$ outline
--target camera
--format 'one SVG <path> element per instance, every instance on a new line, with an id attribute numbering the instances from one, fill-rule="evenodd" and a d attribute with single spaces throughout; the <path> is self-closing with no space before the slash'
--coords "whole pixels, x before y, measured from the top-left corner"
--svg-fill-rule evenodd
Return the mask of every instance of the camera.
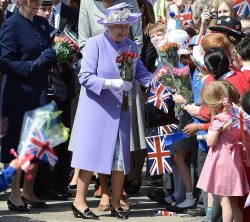
<path id="1" fill-rule="evenodd" d="M 218 14 L 215 10 L 214 12 L 210 12 L 210 18 L 213 19 L 217 19 L 218 18 Z"/>

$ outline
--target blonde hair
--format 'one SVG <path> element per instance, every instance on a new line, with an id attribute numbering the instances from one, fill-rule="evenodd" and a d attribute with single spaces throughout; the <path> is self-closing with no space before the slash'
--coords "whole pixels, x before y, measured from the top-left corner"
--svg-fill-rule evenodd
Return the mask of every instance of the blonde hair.
<path id="1" fill-rule="evenodd" d="M 232 103 L 238 104 L 240 101 L 240 95 L 238 91 L 234 85 L 228 81 L 224 80 L 216 80 L 222 83 L 226 88 L 228 92 L 229 96 L 229 101 Z"/>
<path id="2" fill-rule="evenodd" d="M 215 115 L 217 111 L 223 107 L 223 102 L 225 98 L 229 98 L 229 93 L 227 87 L 220 81 L 214 81 L 204 85 L 201 91 L 201 96 L 203 103 L 207 105 L 210 108 L 212 115 Z"/>
<path id="3" fill-rule="evenodd" d="M 150 36 L 154 33 L 159 32 L 163 32 L 164 34 L 165 30 L 165 25 L 159 22 L 155 23 L 149 23 L 146 28 L 145 33 L 149 35 Z"/>
<path id="4" fill-rule="evenodd" d="M 223 3 L 227 4 L 229 8 L 230 12 L 230 16 L 235 17 L 234 15 L 233 4 L 233 0 L 214 0 L 213 2 L 213 6 L 217 12 L 219 7 L 222 3 Z"/>

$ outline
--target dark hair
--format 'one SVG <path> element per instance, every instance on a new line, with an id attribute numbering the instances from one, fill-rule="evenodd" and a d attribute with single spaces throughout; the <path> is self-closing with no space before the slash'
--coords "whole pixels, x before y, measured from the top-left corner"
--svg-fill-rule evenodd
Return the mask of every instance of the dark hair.
<path id="1" fill-rule="evenodd" d="M 243 60 L 244 61 L 250 61 L 250 37 L 248 37 L 243 39 L 237 44 L 236 49 L 238 53 L 241 57 Z"/>
<path id="2" fill-rule="evenodd" d="M 248 91 L 247 92 L 243 94 L 242 99 L 241 101 L 243 110 L 250 115 L 250 90 Z"/>
<path id="3" fill-rule="evenodd" d="M 195 29 L 193 27 L 185 25 L 185 27 L 184 25 L 182 29 L 188 33 L 189 37 L 190 38 L 191 38 L 196 35 L 197 35 L 197 33 Z"/>
<path id="4" fill-rule="evenodd" d="M 146 1 L 148 0 L 138 0 L 137 2 L 140 9 L 143 8 L 144 8 L 144 12 L 143 10 L 142 15 L 143 30 L 145 33 L 147 25 L 151 23 L 154 23 L 154 19 L 151 14 L 150 11 L 150 6 L 148 2 Z"/>
<path id="5" fill-rule="evenodd" d="M 80 0 L 70 0 L 69 2 L 69 6 L 77 10 L 81 9 L 80 8 Z"/>
<path id="6" fill-rule="evenodd" d="M 229 66 L 230 65 L 229 60 L 227 55 L 224 51 L 223 48 L 217 47 L 219 48 L 211 48 L 205 53 L 204 60 L 206 66 L 209 72 L 213 75 L 215 79 L 219 79 L 222 75 L 230 71 Z"/>

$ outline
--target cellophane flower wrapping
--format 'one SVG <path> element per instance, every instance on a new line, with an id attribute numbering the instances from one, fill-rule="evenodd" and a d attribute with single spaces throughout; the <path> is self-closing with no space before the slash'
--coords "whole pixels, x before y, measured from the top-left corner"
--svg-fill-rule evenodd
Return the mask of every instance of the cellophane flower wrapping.
<path id="1" fill-rule="evenodd" d="M 52 157 L 49 157 L 49 155 L 41 156 L 41 158 L 38 155 L 41 151 L 37 145 L 32 142 L 34 138 L 42 144 L 41 147 L 42 149 L 45 148 L 45 145 L 52 148 L 68 140 L 69 131 L 62 123 L 59 116 L 62 112 L 57 109 L 56 103 L 53 101 L 46 105 L 33 110 L 29 111 L 25 113 L 22 127 L 20 140 L 18 148 L 18 155 L 21 159 L 26 156 L 32 153 L 34 154 L 36 158 L 45 160 L 49 162 L 53 166 L 56 162 L 57 158 L 54 152 L 52 150 Z"/>
<path id="2" fill-rule="evenodd" d="M 174 93 L 178 93 L 182 95 L 186 100 L 189 104 L 193 102 L 193 97 L 191 85 L 191 77 L 190 73 L 189 66 L 185 66 L 181 68 L 173 68 L 168 66 L 164 66 L 160 68 L 154 73 L 154 77 L 158 80 L 169 90 Z M 177 105 L 175 109 L 176 112 L 180 111 L 181 107 Z"/>
<path id="3" fill-rule="evenodd" d="M 118 63 L 118 68 L 120 73 L 120 77 L 124 80 L 132 82 L 134 77 L 133 73 L 134 71 L 134 64 L 135 60 L 138 56 L 138 54 L 128 51 L 123 51 L 117 56 L 116 61 L 117 65 Z M 122 109 L 123 111 L 127 111 L 128 109 L 128 92 L 123 92 L 123 96 Z"/>
<path id="4" fill-rule="evenodd" d="M 66 35 L 62 35 L 60 36 L 55 36 L 54 40 L 54 44 L 53 48 L 55 49 L 57 57 L 57 61 L 62 64 L 74 64 L 76 61 L 77 63 L 77 55 L 80 51 L 80 49 L 77 43 L 73 41 L 73 40 Z"/>
<path id="5" fill-rule="evenodd" d="M 158 53 L 163 64 L 166 64 L 166 61 L 170 63 L 173 67 L 176 67 L 178 64 L 179 59 L 178 52 L 179 47 L 178 43 L 173 43 L 167 42 L 162 46 L 160 47 Z"/>

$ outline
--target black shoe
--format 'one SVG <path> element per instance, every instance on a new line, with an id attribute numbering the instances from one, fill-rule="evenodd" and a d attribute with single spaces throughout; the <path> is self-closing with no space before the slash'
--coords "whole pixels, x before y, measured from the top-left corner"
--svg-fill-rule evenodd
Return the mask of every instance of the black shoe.
<path id="1" fill-rule="evenodd" d="M 77 184 L 73 184 L 75 185 L 68 185 L 68 189 L 71 190 L 76 190 L 77 188 Z"/>
<path id="2" fill-rule="evenodd" d="M 206 215 L 205 210 L 204 208 L 198 207 L 194 209 L 189 209 L 187 210 L 187 214 L 194 216 L 205 216 Z"/>
<path id="3" fill-rule="evenodd" d="M 8 209 L 10 210 L 20 212 L 29 212 L 29 207 L 28 209 L 27 205 L 21 205 L 17 206 L 13 204 L 10 200 L 7 201 Z"/>
<path id="4" fill-rule="evenodd" d="M 85 219 L 92 219 L 99 220 L 99 217 L 96 215 L 88 208 L 83 212 L 80 212 L 72 203 L 71 208 L 75 217 L 77 218 L 79 217 Z"/>
<path id="5" fill-rule="evenodd" d="M 128 219 L 128 216 L 126 212 L 121 208 L 114 209 L 111 205 L 110 207 L 111 211 L 111 217 L 117 217 L 117 219 L 124 219 L 122 220 Z"/>
<path id="6" fill-rule="evenodd" d="M 65 188 L 63 189 L 58 191 L 59 193 L 64 195 L 68 197 L 68 198 L 71 197 L 72 197 L 72 192 L 69 188 Z"/>
<path id="7" fill-rule="evenodd" d="M 161 204 L 166 204 L 165 200 L 165 196 L 163 190 L 161 189 L 152 189 L 148 191 L 147 196 L 148 198 Z"/>
<path id="8" fill-rule="evenodd" d="M 29 200 L 22 196 L 22 199 L 24 203 L 32 207 L 33 208 L 48 208 L 49 207 L 45 202 L 41 202 L 41 201 L 36 202 Z"/>

